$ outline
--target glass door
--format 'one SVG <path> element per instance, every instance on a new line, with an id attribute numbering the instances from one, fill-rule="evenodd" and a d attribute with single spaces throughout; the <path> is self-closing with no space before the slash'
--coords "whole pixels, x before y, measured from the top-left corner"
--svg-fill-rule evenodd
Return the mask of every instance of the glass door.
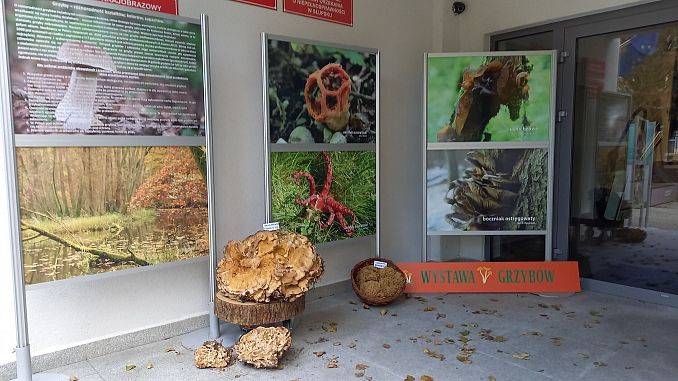
<path id="1" fill-rule="evenodd" d="M 654 26 L 578 37 L 571 41 L 575 49 L 574 64 L 573 130 L 570 211 L 570 258 L 579 260 L 582 276 L 596 280 L 678 295 L 678 21 Z M 574 27 L 574 35 L 583 30 Z"/>

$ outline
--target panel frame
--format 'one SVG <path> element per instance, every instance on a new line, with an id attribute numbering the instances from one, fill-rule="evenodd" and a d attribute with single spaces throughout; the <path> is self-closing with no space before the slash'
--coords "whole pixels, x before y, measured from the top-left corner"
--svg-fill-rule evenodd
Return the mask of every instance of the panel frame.
<path id="1" fill-rule="evenodd" d="M 537 50 L 533 51 L 505 51 L 483 52 L 435 53 L 424 53 L 424 86 L 422 132 L 422 227 L 423 234 L 422 247 L 422 262 L 428 261 L 428 244 L 430 236 L 472 236 L 525 235 L 544 236 L 546 242 L 545 247 L 545 261 L 552 261 L 553 203 L 554 175 L 554 160 L 556 109 L 556 92 L 558 83 L 557 50 Z M 485 57 L 506 56 L 537 55 L 551 55 L 551 82 L 549 114 L 548 140 L 499 142 L 448 142 L 440 143 L 428 141 L 428 84 L 429 58 L 466 57 L 481 56 Z M 428 152 L 443 150 L 485 149 L 531 149 L 529 148 L 547 149 L 548 158 L 546 230 L 513 230 L 491 231 L 429 231 L 427 227 L 428 204 L 427 199 L 427 166 Z"/>
<path id="2" fill-rule="evenodd" d="M 265 223 L 275 222 L 272 218 L 272 184 L 270 156 L 275 152 L 354 152 L 358 151 L 367 152 L 375 152 L 376 158 L 376 218 L 375 225 L 376 233 L 371 236 L 349 238 L 341 240 L 321 243 L 314 245 L 319 248 L 334 247 L 343 242 L 349 242 L 362 241 L 366 238 L 374 237 L 375 243 L 375 257 L 381 257 L 380 246 L 380 150 L 380 49 L 378 49 L 288 36 L 261 32 L 262 105 L 264 169 L 265 187 Z M 269 79 L 268 74 L 268 40 L 274 40 L 324 46 L 357 51 L 375 55 L 376 61 L 375 143 L 353 143 L 331 144 L 312 143 L 306 144 L 279 144 L 270 142 L 270 106 L 268 92 Z"/>

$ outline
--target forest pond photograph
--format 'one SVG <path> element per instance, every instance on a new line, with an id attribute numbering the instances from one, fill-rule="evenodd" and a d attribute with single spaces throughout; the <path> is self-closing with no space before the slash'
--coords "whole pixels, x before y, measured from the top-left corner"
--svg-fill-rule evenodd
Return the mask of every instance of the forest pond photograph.
<path id="1" fill-rule="evenodd" d="M 71 147 L 65 148 L 18 148 L 17 157 L 25 279 L 27 285 L 174 261 L 209 255 L 208 233 L 207 190 L 205 176 L 206 150 L 202 147 Z"/>

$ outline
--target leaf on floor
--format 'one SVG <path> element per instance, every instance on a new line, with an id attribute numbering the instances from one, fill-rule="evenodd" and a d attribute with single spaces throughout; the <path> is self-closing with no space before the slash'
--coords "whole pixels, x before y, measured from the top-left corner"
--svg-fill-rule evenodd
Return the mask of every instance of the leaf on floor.
<path id="1" fill-rule="evenodd" d="M 428 375 L 423 375 L 420 377 L 420 381 L 434 381 L 433 377 L 432 377 Z"/>
<path id="2" fill-rule="evenodd" d="M 381 309 L 380 311 L 380 315 L 383 316 L 384 316 L 388 313 L 388 309 Z"/>
<path id="3" fill-rule="evenodd" d="M 454 328 L 454 324 L 450 323 L 446 324 L 446 326 L 448 329 L 452 329 Z"/>
<path id="4" fill-rule="evenodd" d="M 338 357 L 334 357 L 328 362 L 327 367 L 328 368 L 337 368 L 339 364 L 338 363 Z"/>
<path id="5" fill-rule="evenodd" d="M 597 317 L 601 317 L 603 316 L 601 312 L 594 310 L 590 310 L 589 313 L 592 316 Z"/>
<path id="6" fill-rule="evenodd" d="M 445 358 L 446 357 L 442 354 L 431 350 L 427 348 L 423 348 L 425 349 L 423 350 L 425 354 L 432 358 L 438 359 L 439 361 L 443 361 Z"/>
<path id="7" fill-rule="evenodd" d="M 423 309 L 424 312 L 431 312 L 436 310 L 438 308 L 434 306 L 428 306 Z"/>
<path id="8" fill-rule="evenodd" d="M 313 352 L 313 354 L 317 357 L 321 357 L 327 353 L 324 351 L 316 351 L 318 352 Z"/>
<path id="9" fill-rule="evenodd" d="M 154 364 L 149 362 L 146 367 L 146 369 L 152 369 L 154 368 Z"/>
<path id="10" fill-rule="evenodd" d="M 446 318 L 446 314 L 441 313 L 437 313 L 436 320 L 444 319 Z"/>
<path id="11" fill-rule="evenodd" d="M 355 369 L 358 370 L 365 370 L 370 367 L 369 366 L 365 364 L 360 363 L 356 364 Z"/>
<path id="12" fill-rule="evenodd" d="M 489 375 L 488 377 L 488 381 L 497 381 L 496 377 L 492 375 Z"/>
<path id="13" fill-rule="evenodd" d="M 557 347 L 560 347 L 562 344 L 562 338 L 560 337 L 551 337 L 550 339 L 552 344 Z"/>
<path id="14" fill-rule="evenodd" d="M 129 364 L 125 366 L 125 371 L 128 372 L 129 372 L 137 368 L 137 366 L 133 364 Z"/>
<path id="15" fill-rule="evenodd" d="M 529 360 L 530 358 L 530 354 L 526 352 L 521 353 L 513 354 L 512 357 L 516 359 L 523 360 Z"/>
<path id="16" fill-rule="evenodd" d="M 405 379 L 403 380 L 406 381 L 415 381 L 415 377 L 411 375 L 407 375 Z"/>
<path id="17" fill-rule="evenodd" d="M 321 327 L 323 330 L 324 331 L 330 333 L 337 332 L 338 326 L 339 325 L 335 322 L 331 321 L 327 321 L 322 324 Z"/>
<path id="18" fill-rule="evenodd" d="M 599 367 L 606 367 L 607 365 L 606 363 L 598 361 L 593 362 L 594 366 Z"/>
<path id="19" fill-rule="evenodd" d="M 522 336 L 537 336 L 539 337 L 544 335 L 540 332 L 536 331 L 530 331 L 522 334 Z"/>
<path id="20" fill-rule="evenodd" d="M 381 346 L 386 349 L 390 349 L 391 348 L 390 344 L 386 343 L 385 343 Z"/>
<path id="21" fill-rule="evenodd" d="M 469 355 L 460 354 L 456 356 L 456 359 L 460 362 L 464 363 L 465 364 L 471 364 L 472 362 Z"/>

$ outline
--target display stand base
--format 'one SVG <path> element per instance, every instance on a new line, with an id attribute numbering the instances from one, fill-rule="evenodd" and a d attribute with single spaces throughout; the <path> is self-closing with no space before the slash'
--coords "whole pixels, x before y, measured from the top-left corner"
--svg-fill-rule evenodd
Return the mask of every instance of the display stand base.
<path id="1" fill-rule="evenodd" d="M 215 313 L 221 320 L 249 328 L 257 326 L 273 324 L 285 322 L 291 320 L 302 313 L 305 308 L 305 299 L 303 296 L 292 302 L 280 301 L 265 303 L 243 302 L 233 300 L 218 292 L 215 299 Z"/>
<path id="2" fill-rule="evenodd" d="M 31 380 L 34 381 L 69 381 L 71 378 L 68 376 L 60 374 L 45 373 L 41 373 L 39 374 L 33 374 Z M 24 381 L 22 380 L 15 379 L 11 381 Z"/>
<path id="3" fill-rule="evenodd" d="M 204 341 L 214 340 L 221 342 L 224 346 L 229 347 L 235 344 L 243 333 L 244 333 L 240 326 L 232 324 L 222 324 L 220 327 L 220 336 L 215 339 L 211 339 L 210 326 L 187 334 L 182 337 L 181 345 L 188 350 L 194 350 L 203 345 Z"/>

